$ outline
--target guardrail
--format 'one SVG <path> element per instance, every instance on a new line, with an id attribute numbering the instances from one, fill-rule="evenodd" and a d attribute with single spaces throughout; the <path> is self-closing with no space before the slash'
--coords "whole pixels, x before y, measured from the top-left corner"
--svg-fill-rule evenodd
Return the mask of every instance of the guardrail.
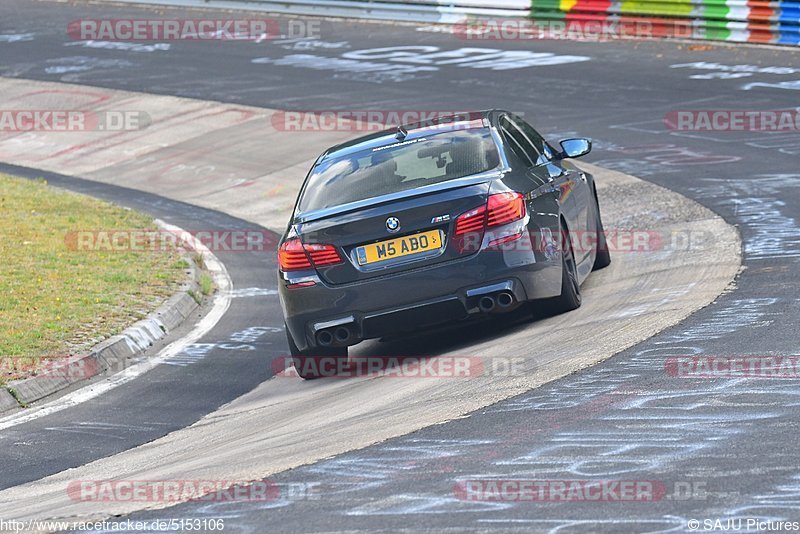
<path id="1" fill-rule="evenodd" d="M 800 0 L 522 0 L 407 0 L 403 1 L 365 0 L 119 0 L 133 3 L 162 4 L 243 9 L 294 14 L 319 15 L 337 17 L 434 23 L 459 24 L 479 29 L 482 19 L 525 19 L 553 27 L 556 22 L 568 32 L 572 26 L 587 27 L 593 24 L 624 26 L 626 35 L 634 37 L 683 38 L 788 45 L 800 45 Z"/>
<path id="2" fill-rule="evenodd" d="M 642 22 L 651 24 L 655 29 L 656 36 L 671 37 L 669 36 L 716 40 L 794 45 L 800 44 L 800 1 L 730 0 L 625 0 L 621 1 L 599 0 L 532 0 L 531 15 L 533 19 L 545 19 L 561 18 L 567 20 L 610 20 L 633 23 Z"/>

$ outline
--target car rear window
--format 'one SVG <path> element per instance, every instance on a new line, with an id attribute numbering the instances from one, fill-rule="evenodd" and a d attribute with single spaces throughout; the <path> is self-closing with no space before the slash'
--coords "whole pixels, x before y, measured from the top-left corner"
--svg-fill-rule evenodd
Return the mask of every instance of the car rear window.
<path id="1" fill-rule="evenodd" d="M 489 129 L 484 127 L 436 132 L 413 139 L 401 141 L 323 161 L 315 167 L 309 177 L 298 207 L 299 212 L 313 211 L 455 179 L 491 170 L 500 165 L 497 149 Z"/>

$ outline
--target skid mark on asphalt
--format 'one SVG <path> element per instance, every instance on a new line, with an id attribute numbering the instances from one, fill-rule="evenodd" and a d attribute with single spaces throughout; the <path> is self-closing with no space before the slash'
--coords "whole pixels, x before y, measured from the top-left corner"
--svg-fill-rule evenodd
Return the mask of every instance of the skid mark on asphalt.
<path id="1" fill-rule="evenodd" d="M 755 423 L 779 420 L 800 404 L 800 385 L 794 382 L 741 379 L 700 380 L 675 378 L 658 384 L 647 375 L 663 377 L 669 356 L 706 354 L 708 344 L 744 329 L 765 332 L 779 316 L 780 298 L 728 298 L 707 311 L 700 324 L 679 328 L 651 340 L 629 357 L 619 357 L 586 371 L 493 406 L 467 418 L 423 430 L 411 435 L 279 475 L 270 480 L 279 484 L 304 484 L 314 487 L 317 499 L 283 497 L 271 503 L 212 503 L 199 506 L 188 504 L 171 509 L 172 514 L 196 514 L 234 519 L 244 532 L 268 510 L 272 523 L 291 529 L 291 518 L 306 517 L 304 510 L 314 506 L 325 517 L 338 516 L 337 525 L 376 516 L 391 518 L 425 517 L 429 527 L 440 517 L 449 521 L 500 525 L 525 524 L 556 532 L 569 531 L 587 526 L 652 526 L 654 533 L 684 528 L 686 519 L 665 512 L 671 500 L 693 500 L 693 505 L 707 507 L 734 489 L 704 472 L 688 469 L 660 506 L 625 508 L 625 517 L 599 517 L 595 508 L 566 503 L 497 502 L 462 500 L 453 490 L 463 480 L 543 479 L 548 480 L 605 479 L 674 479 L 675 467 L 699 456 L 719 457 L 732 441 L 750 431 Z M 793 484 L 781 484 L 774 495 L 759 500 L 767 507 L 792 492 Z M 481 416 L 480 433 L 460 433 L 459 426 Z M 703 490 L 683 495 L 677 489 L 684 486 Z M 764 516 L 759 510 L 748 509 L 748 515 Z M 706 480 L 715 483 L 705 491 Z"/>
<path id="2" fill-rule="evenodd" d="M 270 344 L 272 342 L 261 341 L 262 337 L 268 334 L 282 332 L 283 327 L 255 326 L 231 334 L 225 341 L 213 343 L 193 343 L 177 354 L 163 361 L 164 364 L 169 365 L 183 367 L 196 363 L 204 359 L 215 349 L 230 351 L 255 351 L 259 345 Z"/>
<path id="3" fill-rule="evenodd" d="M 43 68 L 46 74 L 62 74 L 83 72 L 87 72 L 100 69 L 111 69 L 118 70 L 133 67 L 135 64 L 129 61 L 120 59 L 102 59 L 86 56 L 71 56 L 53 59 L 49 59 L 45 62 L 53 66 Z"/>
<path id="4" fill-rule="evenodd" d="M 35 38 L 35 33 L 19 33 L 17 34 L 0 34 L 0 43 L 13 43 L 31 41 Z"/>
<path id="5" fill-rule="evenodd" d="M 780 260 L 800 258 L 800 227 L 794 218 L 783 213 L 789 208 L 786 201 L 786 188 L 795 187 L 800 174 L 760 174 L 746 179 L 706 178 L 700 180 L 701 185 L 689 189 L 698 200 L 711 201 L 733 213 L 733 217 L 745 227 L 744 248 L 747 260 Z"/>
<path id="6" fill-rule="evenodd" d="M 766 494 L 755 495 L 752 499 L 755 503 L 744 506 L 730 508 L 724 515 L 732 517 L 767 517 L 777 521 L 784 517 L 791 517 L 796 518 L 800 512 L 800 473 L 793 476 L 787 481 L 776 485 Z"/>
<path id="7" fill-rule="evenodd" d="M 678 138 L 689 139 L 693 141 L 711 142 L 739 146 L 743 145 L 759 149 L 774 150 L 780 153 L 791 155 L 800 154 L 800 136 L 797 131 L 787 132 L 753 131 L 735 131 L 713 132 L 672 130 L 665 128 L 664 119 L 653 119 L 651 120 L 609 125 L 609 128 L 658 135 L 667 135 Z M 776 107 L 774 103 L 770 105 L 767 100 L 762 107 L 766 110 L 770 110 Z M 748 109 L 755 109 L 755 105 L 751 103 Z M 721 108 L 727 107 L 723 105 L 714 107 Z M 680 107 L 687 109 L 684 103 Z"/>
<path id="8" fill-rule="evenodd" d="M 685 173 L 688 168 L 699 166 L 706 167 L 739 162 L 742 158 L 734 155 L 717 154 L 711 151 L 697 149 L 672 143 L 658 143 L 638 145 L 622 145 L 597 138 L 592 138 L 593 146 L 604 153 L 605 157 L 601 160 L 593 162 L 595 165 L 638 176 L 654 176 L 672 173 Z M 546 131 L 547 138 L 561 138 L 580 137 L 582 133 L 572 130 Z M 622 128 L 623 125 L 612 125 L 608 128 Z"/>
<path id="9" fill-rule="evenodd" d="M 416 80 L 439 71 L 441 67 L 457 67 L 498 71 L 584 62 L 592 60 L 589 56 L 559 55 L 553 53 L 524 51 L 506 51 L 497 49 L 472 47 L 444 50 L 437 46 L 423 45 L 412 45 L 348 51 L 334 57 L 311 54 L 291 54 L 278 58 L 260 57 L 250 60 L 254 64 L 261 64 L 292 67 L 336 72 L 334 76 L 380 84 L 386 82 L 395 83 Z"/>
<path id="10" fill-rule="evenodd" d="M 547 479 L 640 477 L 665 472 L 677 462 L 718 449 L 728 440 L 745 432 L 756 421 L 779 418 L 787 409 L 800 404 L 800 387 L 790 382 L 766 387 L 753 380 L 736 379 L 715 381 L 706 388 L 678 381 L 675 388 L 659 388 L 650 392 L 635 387 L 644 372 L 662 372 L 667 354 L 696 354 L 704 352 L 697 344 L 722 337 L 741 328 L 765 328 L 771 324 L 772 307 L 779 299 L 734 299 L 727 307 L 716 310 L 704 324 L 668 336 L 653 343 L 660 346 L 639 351 L 630 358 L 603 365 L 578 377 L 487 409 L 486 413 L 526 412 L 532 419 L 502 430 L 512 437 L 529 427 L 545 427 L 544 436 L 564 426 L 563 431 L 553 433 L 539 446 L 516 455 L 508 453 L 522 443 L 500 434 L 492 443 L 500 458 L 490 463 L 487 471 L 473 471 L 470 464 L 483 457 L 475 454 L 457 459 L 467 464 L 454 468 L 466 478 L 543 478 Z M 358 507 L 343 513 L 359 515 L 405 514 L 474 511 L 453 498 L 440 495 L 403 494 Z M 346 458 L 336 460 L 339 465 L 353 465 L 350 471 L 330 471 L 324 462 L 308 469 L 310 475 L 334 474 L 345 478 L 364 477 L 364 465 L 374 465 L 373 474 L 388 466 L 414 459 L 385 454 L 381 447 L 376 447 L 375 457 L 362 456 L 362 461 L 353 463 Z M 570 415 L 576 408 L 596 406 L 599 401 L 601 406 L 591 414 L 593 421 L 606 421 L 606 430 L 572 430 L 576 423 Z M 786 398 L 780 404 L 767 400 L 777 391 Z M 549 524 L 566 526 L 573 520 L 545 520 Z M 521 505 L 517 503 L 503 503 L 505 509 Z M 554 418 L 543 415 L 546 411 L 554 412 Z"/>
<path id="11" fill-rule="evenodd" d="M 274 44 L 280 46 L 281 49 L 296 51 L 306 51 L 324 49 L 322 50 L 339 49 L 346 49 L 351 48 L 350 42 L 344 41 L 333 42 L 310 38 L 295 38 L 293 39 L 284 39 L 271 41 Z"/>
<path id="12" fill-rule="evenodd" d="M 124 439 L 131 434 L 142 431 L 150 431 L 166 425 L 166 423 L 154 423 L 151 425 L 141 425 L 119 424 L 96 422 L 80 422 L 75 424 L 50 427 L 45 427 L 45 430 L 54 432 L 91 435 L 103 437 L 105 439 Z"/>
<path id="13" fill-rule="evenodd" d="M 270 296 L 274 296 L 278 294 L 278 291 L 275 289 L 271 289 L 252 287 L 250 288 L 235 289 L 229 292 L 230 296 L 233 298 L 248 298 Z"/>
<path id="14" fill-rule="evenodd" d="M 142 53 L 140 52 L 149 53 L 159 51 L 170 51 L 171 45 L 167 43 L 143 44 L 139 43 L 86 40 L 87 41 L 71 42 L 65 43 L 64 46 L 69 47 L 79 46 L 84 48 L 129 51 L 132 52 Z"/>

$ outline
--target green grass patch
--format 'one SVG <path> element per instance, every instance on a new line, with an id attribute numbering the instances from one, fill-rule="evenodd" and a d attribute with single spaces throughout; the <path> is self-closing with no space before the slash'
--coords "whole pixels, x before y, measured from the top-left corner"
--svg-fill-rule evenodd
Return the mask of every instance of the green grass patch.
<path id="1" fill-rule="evenodd" d="M 202 303 L 202 295 L 199 293 L 191 289 L 190 288 L 187 292 L 187 294 L 199 305 L 203 304 Z"/>
<path id="2" fill-rule="evenodd" d="M 208 296 L 213 292 L 214 288 L 214 284 L 212 279 L 207 273 L 202 273 L 199 277 L 199 284 L 202 294 Z"/>
<path id="3" fill-rule="evenodd" d="M 155 229 L 154 221 L 148 216 L 84 196 L 51 188 L 43 181 L 32 181 L 0 175 L 0 383 L 18 377 L 20 370 L 31 373 L 30 359 L 56 358 L 79 353 L 147 315 L 178 289 L 188 266 L 175 249 L 114 251 L 78 250 L 68 245 L 70 233 L 85 231 L 127 231 Z"/>

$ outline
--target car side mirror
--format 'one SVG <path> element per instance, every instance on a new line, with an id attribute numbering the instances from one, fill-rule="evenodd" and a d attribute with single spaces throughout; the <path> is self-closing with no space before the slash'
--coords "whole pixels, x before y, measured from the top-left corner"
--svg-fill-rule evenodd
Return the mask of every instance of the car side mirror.
<path id="1" fill-rule="evenodd" d="M 576 158 L 586 155 L 591 151 L 592 145 L 591 140 L 584 138 L 573 138 L 569 139 L 560 140 L 561 152 L 557 155 L 557 159 Z"/>

